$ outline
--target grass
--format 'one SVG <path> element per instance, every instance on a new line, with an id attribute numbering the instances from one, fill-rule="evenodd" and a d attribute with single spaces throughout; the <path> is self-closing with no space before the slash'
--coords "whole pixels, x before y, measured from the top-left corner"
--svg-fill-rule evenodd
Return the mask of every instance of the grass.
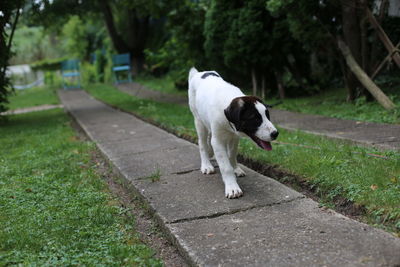
<path id="1" fill-rule="evenodd" d="M 273 152 L 266 152 L 257 148 L 251 141 L 243 139 L 240 144 L 240 154 L 257 161 L 264 165 L 273 165 L 286 172 L 302 177 L 317 193 L 325 204 L 332 205 L 337 197 L 344 197 L 357 205 L 366 207 L 366 219 L 369 223 L 382 226 L 386 225 L 393 231 L 400 232 L 400 153 L 393 151 L 381 152 L 372 148 L 360 147 L 347 143 L 309 134 L 299 131 L 293 132 L 280 129 L 279 143 L 275 143 Z M 97 98 L 109 104 L 145 117 L 181 136 L 196 136 L 191 113 L 187 107 L 157 102 L 135 98 L 107 85 L 94 85 L 86 88 L 88 92 Z M 387 158 L 385 159 L 374 157 L 367 153 L 379 154 Z"/>
<path id="2" fill-rule="evenodd" d="M 152 182 L 152 183 L 160 181 L 161 175 L 161 170 L 159 169 L 158 168 L 155 172 L 150 175 L 146 177 L 140 178 L 142 180 L 148 180 Z"/>
<path id="3" fill-rule="evenodd" d="M 15 94 L 11 95 L 9 98 L 9 103 L 8 107 L 12 110 L 16 109 L 37 106 L 47 104 L 58 104 L 59 102 L 56 93 L 53 89 L 46 87 L 37 87 L 33 88 L 24 90 L 16 90 Z"/>
<path id="4" fill-rule="evenodd" d="M 95 148 L 92 143 L 80 141 L 70 126 L 70 120 L 61 109 L 48 110 L 12 116 L 0 128 L 0 266 L 18 265 L 41 266 L 65 266 L 69 265 L 98 266 L 120 266 L 124 265 L 145 266 L 162 266 L 161 262 L 154 258 L 152 251 L 140 242 L 134 228 L 134 221 L 124 216 L 125 212 L 109 192 L 105 183 L 96 171 L 96 165 L 90 158 Z"/>
<path id="5" fill-rule="evenodd" d="M 171 76 L 167 75 L 159 78 L 155 78 L 151 76 L 147 76 L 143 75 L 138 77 L 134 80 L 148 87 L 149 89 L 158 91 L 169 94 L 185 96 L 187 95 L 187 90 L 179 90 L 175 87 L 173 78 Z"/>
<path id="6" fill-rule="evenodd" d="M 390 124 L 400 123 L 400 93 L 394 91 L 391 95 L 393 102 L 397 105 L 397 109 L 390 111 L 385 110 L 381 105 L 374 101 L 370 102 L 366 102 L 365 97 L 362 97 L 356 100 L 354 104 L 346 102 L 346 93 L 345 89 L 330 89 L 314 96 L 306 97 L 301 97 L 284 99 L 282 104 L 281 104 L 276 108 L 292 111 L 310 114 L 315 114 L 344 119 L 382 123 L 392 123 Z M 271 102 L 279 102 L 278 98 L 270 101 Z"/>

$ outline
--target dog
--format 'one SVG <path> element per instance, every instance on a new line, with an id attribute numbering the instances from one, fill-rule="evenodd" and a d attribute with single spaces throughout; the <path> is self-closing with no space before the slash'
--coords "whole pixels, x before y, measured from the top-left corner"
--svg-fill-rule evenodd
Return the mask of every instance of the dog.
<path id="1" fill-rule="evenodd" d="M 214 154 L 219 167 L 225 187 L 225 196 L 228 198 L 236 198 L 241 197 L 243 193 L 237 182 L 236 177 L 245 176 L 245 172 L 238 166 L 237 161 L 238 145 L 240 137 L 248 137 L 252 140 L 261 148 L 265 150 L 272 150 L 271 141 L 276 139 L 279 133 L 275 127 L 270 121 L 268 109 L 269 106 L 264 104 L 261 99 L 255 96 L 245 96 L 240 89 L 222 79 L 220 75 L 214 71 L 209 71 L 199 72 L 196 68 L 192 67 L 189 72 L 188 82 L 189 106 L 194 118 L 195 125 L 198 137 L 199 148 L 201 160 L 201 172 L 204 174 L 211 174 L 215 172 L 214 168 L 210 161 Z"/>

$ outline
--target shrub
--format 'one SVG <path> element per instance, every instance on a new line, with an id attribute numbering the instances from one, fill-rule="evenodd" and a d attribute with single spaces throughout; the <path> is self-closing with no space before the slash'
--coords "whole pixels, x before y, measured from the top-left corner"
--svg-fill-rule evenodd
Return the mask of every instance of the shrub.
<path id="1" fill-rule="evenodd" d="M 87 62 L 85 62 L 81 64 L 81 79 L 83 86 L 86 86 L 90 84 L 95 83 L 99 80 L 98 79 L 96 71 L 96 66 Z"/>
<path id="2" fill-rule="evenodd" d="M 96 74 L 97 76 L 96 81 L 99 82 L 104 82 L 105 78 L 105 69 L 107 64 L 107 60 L 105 55 L 102 50 L 97 50 L 95 54 L 96 58 L 95 62 L 94 62 Z"/>
<path id="3" fill-rule="evenodd" d="M 62 32 L 66 39 L 65 43 L 65 49 L 70 56 L 75 57 L 80 59 L 84 59 L 87 53 L 87 47 L 89 46 L 87 38 L 85 26 L 83 21 L 77 16 L 73 16 L 69 19 L 68 23 L 64 25 Z"/>
<path id="4" fill-rule="evenodd" d="M 45 59 L 38 61 L 35 62 L 29 65 L 34 71 L 40 70 L 47 71 L 56 71 L 61 69 L 61 62 L 67 59 L 67 57 L 63 57 L 61 58 L 49 59 Z"/>

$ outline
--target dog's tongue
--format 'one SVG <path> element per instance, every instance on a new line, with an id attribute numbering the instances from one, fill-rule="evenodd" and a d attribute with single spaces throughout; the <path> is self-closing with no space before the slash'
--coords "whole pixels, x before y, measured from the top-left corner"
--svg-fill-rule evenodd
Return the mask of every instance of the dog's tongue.
<path id="1" fill-rule="evenodd" d="M 260 140 L 260 143 L 263 149 L 268 151 L 272 150 L 272 146 L 270 142 Z"/>

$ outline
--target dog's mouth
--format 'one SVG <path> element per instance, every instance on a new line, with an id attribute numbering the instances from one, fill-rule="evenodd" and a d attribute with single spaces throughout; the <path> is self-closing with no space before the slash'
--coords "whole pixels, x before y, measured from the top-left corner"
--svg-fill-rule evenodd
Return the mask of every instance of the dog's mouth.
<path id="1" fill-rule="evenodd" d="M 264 141 L 254 135 L 250 135 L 251 139 L 261 148 L 265 150 L 270 151 L 272 150 L 272 146 L 270 142 L 266 141 Z"/>

